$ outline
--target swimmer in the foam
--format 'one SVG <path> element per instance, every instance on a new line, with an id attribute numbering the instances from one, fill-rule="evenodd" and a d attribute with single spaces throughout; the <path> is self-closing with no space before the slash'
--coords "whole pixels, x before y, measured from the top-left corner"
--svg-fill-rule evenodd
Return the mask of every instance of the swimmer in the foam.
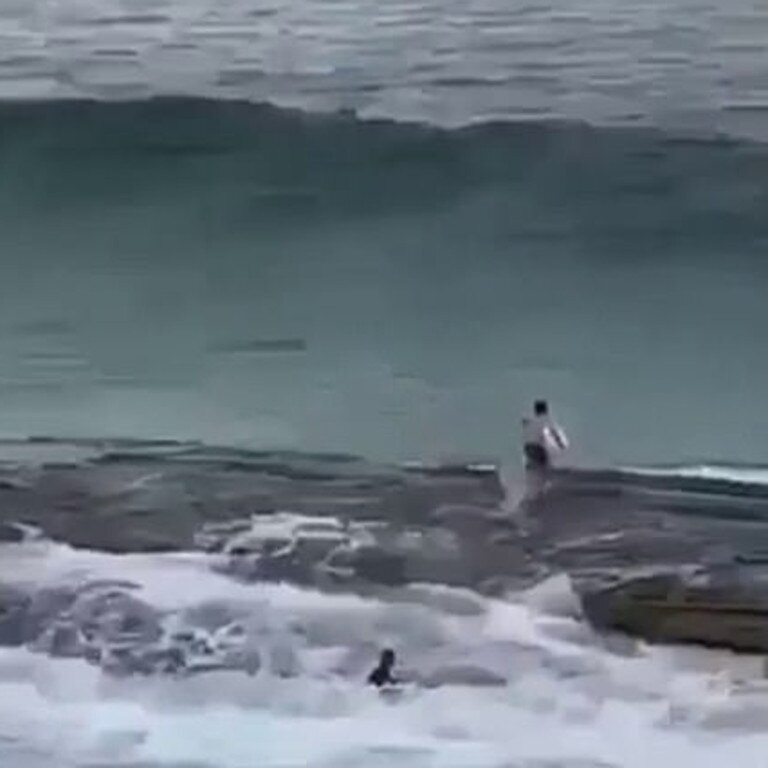
<path id="1" fill-rule="evenodd" d="M 393 650 L 389 649 L 384 649 L 381 654 L 378 665 L 368 676 L 368 685 L 374 685 L 379 688 L 385 685 L 393 685 L 399 682 L 392 672 L 395 662 L 395 654 Z"/>

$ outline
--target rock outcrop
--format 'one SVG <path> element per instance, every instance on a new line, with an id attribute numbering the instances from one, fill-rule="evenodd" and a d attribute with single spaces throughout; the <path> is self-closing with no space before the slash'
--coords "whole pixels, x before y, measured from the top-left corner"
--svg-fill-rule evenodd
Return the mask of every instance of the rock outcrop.
<path id="1" fill-rule="evenodd" d="M 285 581 L 316 588 L 388 595 L 414 583 L 444 584 L 502 598 L 554 573 L 564 573 L 580 585 L 597 576 L 580 594 L 585 614 L 597 629 L 618 630 L 657 642 L 696 642 L 745 650 L 765 650 L 768 599 L 755 570 L 768 564 L 768 487 L 762 484 L 616 471 L 558 470 L 540 494 L 517 494 L 522 489 L 504 487 L 494 466 L 377 466 L 356 457 L 214 448 L 192 443 L 128 441 L 41 441 L 24 443 L 24 455 L 42 452 L 34 461 L 0 460 L 0 547 L 12 552 L 33 538 L 47 538 L 78 547 L 118 553 L 197 549 L 209 553 L 212 566 L 245 582 Z M 13 585 L 0 586 L 0 644 L 25 644 L 55 655 L 81 655 L 118 669 L 184 668 L 239 664 L 255 670 L 263 661 L 257 652 L 209 649 L 219 641 L 188 637 L 191 628 L 207 637 L 227 624 L 229 645 L 238 645 L 237 617 L 209 615 L 173 635 L 129 585 L 99 585 L 97 601 L 78 587 L 50 587 L 27 593 Z M 715 562 L 732 562 L 731 576 L 710 567 L 694 579 L 679 569 L 686 564 Z M 665 568 L 651 577 L 628 576 L 628 568 Z M 293 664 L 286 655 L 274 666 L 292 675 Z M 625 574 L 619 583 L 606 584 L 608 574 Z"/>
<path id="2" fill-rule="evenodd" d="M 586 618 L 597 630 L 622 632 L 656 643 L 691 643 L 743 652 L 768 652 L 768 583 L 758 578 L 745 578 L 741 572 L 697 569 L 688 572 L 676 570 L 625 578 L 613 585 L 583 588 L 582 604 Z"/>

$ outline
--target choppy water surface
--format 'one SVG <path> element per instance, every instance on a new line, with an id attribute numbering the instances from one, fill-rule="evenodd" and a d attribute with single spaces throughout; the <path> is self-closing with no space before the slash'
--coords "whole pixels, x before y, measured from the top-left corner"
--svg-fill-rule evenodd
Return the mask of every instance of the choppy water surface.
<path id="1" fill-rule="evenodd" d="M 255 100 L 274 100 L 316 108 L 349 108 L 387 116 L 425 118 L 439 122 L 561 116 L 607 122 L 645 121 L 706 131 L 717 128 L 764 133 L 767 77 L 768 12 L 758 3 L 742 0 L 724 6 L 703 0 L 631 4 L 621 0 L 591 0 L 574 7 L 565 1 L 500 3 L 493 0 L 425 2 L 321 2 L 279 3 L 122 0 L 96 4 L 74 0 L 29 3 L 2 0 L 0 25 L 2 96 L 47 98 L 75 94 L 104 97 L 142 97 L 156 92 L 237 96 Z"/>

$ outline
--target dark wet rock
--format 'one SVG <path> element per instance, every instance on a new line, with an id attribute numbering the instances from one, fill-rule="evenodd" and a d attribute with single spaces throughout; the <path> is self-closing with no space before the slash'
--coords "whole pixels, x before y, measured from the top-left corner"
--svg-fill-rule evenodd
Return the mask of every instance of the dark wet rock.
<path id="1" fill-rule="evenodd" d="M 442 613 L 446 613 L 458 616 L 480 616 L 485 612 L 486 608 L 483 600 L 473 591 L 468 590 L 448 589 L 438 586 L 433 587 L 423 584 L 409 586 L 405 588 L 391 592 L 390 597 L 394 602 L 425 605 L 436 609 Z"/>
<path id="2" fill-rule="evenodd" d="M 242 553 L 236 551 L 222 570 L 235 577 L 245 581 L 286 581 L 302 584 L 310 584 L 314 582 L 313 575 L 314 563 L 310 561 L 303 561 L 291 545 L 275 552 L 267 553 L 261 555 L 246 552 Z"/>
<path id="3" fill-rule="evenodd" d="M 400 586 L 407 583 L 407 558 L 403 553 L 394 551 L 387 551 L 374 546 L 363 546 L 352 550 L 348 554 L 348 567 L 352 569 L 355 579 L 387 586 Z"/>
<path id="4" fill-rule="evenodd" d="M 194 543 L 197 548 L 210 553 L 223 552 L 229 543 L 237 537 L 248 532 L 252 527 L 251 519 L 230 521 L 224 523 L 204 524 L 200 531 L 195 534 Z M 245 550 L 241 549 L 241 554 L 245 554 Z"/>
<path id="5" fill-rule="evenodd" d="M 77 587 L 76 593 L 81 596 L 88 594 L 102 593 L 110 590 L 126 592 L 137 591 L 141 589 L 141 585 L 135 582 L 125 579 L 107 578 L 101 579 L 92 579 Z"/>
<path id="6" fill-rule="evenodd" d="M 542 666 L 555 674 L 558 679 L 564 680 L 596 674 L 599 670 L 599 666 L 591 656 L 575 655 L 549 655 L 542 661 Z"/>
<path id="7" fill-rule="evenodd" d="M 134 653 L 134 658 L 140 658 L 142 663 L 141 672 L 145 674 L 173 674 L 182 671 L 186 666 L 186 658 L 182 650 L 174 647 L 168 648 L 146 650 L 142 654 Z"/>
<path id="8" fill-rule="evenodd" d="M 0 585 L 0 646 L 18 646 L 24 643 L 24 620 L 29 601 L 29 597 L 23 590 L 5 585 Z"/>
<path id="9" fill-rule="evenodd" d="M 0 522 L 0 543 L 18 543 L 24 541 L 26 537 L 25 532 L 23 528 L 13 523 L 6 523 Z"/>
<path id="10" fill-rule="evenodd" d="M 83 658 L 88 662 L 96 666 L 101 666 L 103 657 L 102 648 L 98 646 L 85 643 L 83 647 Z"/>
<path id="11" fill-rule="evenodd" d="M 198 632 L 193 634 L 192 638 L 186 638 L 182 635 L 175 636 L 182 641 L 178 647 L 183 649 L 187 654 L 192 654 L 203 657 L 211 657 L 215 655 L 215 648 L 211 637 Z"/>
<path id="12" fill-rule="evenodd" d="M 256 675 L 259 671 L 261 667 L 261 657 L 259 653 L 256 649 L 243 649 L 237 656 L 236 661 L 228 660 L 228 666 L 241 669 L 251 676 Z M 292 677 L 296 675 L 291 668 L 282 667 L 271 671 L 282 677 Z M 288 668 L 288 672 L 283 671 Z M 296 667 L 297 672 L 299 667 Z"/>
<path id="13" fill-rule="evenodd" d="M 329 555 L 338 544 L 337 541 L 327 542 L 322 540 L 318 541 L 310 539 L 299 539 L 280 546 L 268 548 L 260 555 L 250 558 L 251 568 L 251 578 L 275 581 L 290 581 L 302 584 L 310 584 L 315 582 L 315 566 Z"/>
<path id="14" fill-rule="evenodd" d="M 249 636 L 245 628 L 237 622 L 227 627 L 221 628 L 211 640 L 209 653 L 198 656 L 198 660 L 207 656 L 211 659 L 215 658 L 218 665 L 222 668 L 242 670 L 253 676 L 262 668 L 262 655 L 253 638 Z"/>
<path id="15" fill-rule="evenodd" d="M 68 530 L 65 535 L 67 542 L 76 547 L 80 547 L 118 554 L 127 552 L 156 553 L 176 552 L 180 547 L 180 543 L 176 535 L 169 531 L 153 530 L 150 520 L 146 525 L 125 522 L 117 525 L 108 521 L 95 520 L 89 523 L 87 528 L 79 530 Z"/>
<path id="16" fill-rule="evenodd" d="M 450 531 L 410 527 L 403 529 L 393 528 L 371 529 L 367 531 L 367 539 L 362 543 L 351 540 L 346 544 L 335 549 L 316 568 L 316 583 L 359 584 L 372 584 L 393 587 L 415 582 L 423 582 L 467 586 L 471 578 L 459 539 Z"/>
<path id="17" fill-rule="evenodd" d="M 622 631 L 655 643 L 692 643 L 747 652 L 768 652 L 768 584 L 764 581 L 740 578 L 738 574 L 701 571 L 695 574 L 673 571 L 625 579 L 614 585 L 586 589 L 581 599 L 586 617 L 594 627 L 600 630 Z"/>
<path id="18" fill-rule="evenodd" d="M 478 591 L 485 596 L 493 598 L 502 598 L 517 588 L 518 584 L 517 580 L 502 576 L 495 576 L 482 581 L 478 586 Z"/>
<path id="19" fill-rule="evenodd" d="M 85 643 L 78 626 L 70 621 L 60 621 L 47 629 L 31 646 L 33 650 L 55 657 L 75 658 L 85 655 Z"/>
<path id="20" fill-rule="evenodd" d="M 232 577 L 241 581 L 256 581 L 263 578 L 260 568 L 260 556 L 248 554 L 230 556 L 225 562 L 212 566 L 216 571 Z"/>
<path id="21" fill-rule="evenodd" d="M 137 675 L 143 676 L 181 673 L 186 667 L 186 660 L 183 652 L 177 648 L 112 647 L 108 649 L 101 657 L 100 664 L 103 670 L 113 675 L 123 677 Z"/>
<path id="22" fill-rule="evenodd" d="M 436 507 L 430 514 L 430 522 L 445 526 L 459 527 L 463 526 L 472 526 L 483 519 L 488 512 L 485 508 L 463 504 L 443 504 Z"/>
<path id="23" fill-rule="evenodd" d="M 77 596 L 77 591 L 73 588 L 63 587 L 47 587 L 37 590 L 31 597 L 25 613 L 23 629 L 25 642 L 35 641 L 47 627 L 70 608 Z"/>
<path id="24" fill-rule="evenodd" d="M 16 491 L 25 489 L 29 487 L 28 483 L 23 478 L 17 477 L 0 477 L 0 490 Z"/>
<path id="25" fill-rule="evenodd" d="M 188 635 L 195 633 L 193 628 L 199 628 L 212 632 L 222 627 L 230 626 L 242 616 L 242 610 L 231 604 L 221 601 L 208 601 L 187 609 L 182 614 L 183 621 L 190 629 L 182 631 Z"/>
<path id="26" fill-rule="evenodd" d="M 508 682 L 503 676 L 482 667 L 469 664 L 454 664 L 437 668 L 419 681 L 423 687 L 432 688 L 447 685 L 454 685 L 477 687 L 504 687 Z"/>
<path id="27" fill-rule="evenodd" d="M 130 441 L 75 441 L 58 443 L 49 439 L 39 443 L 41 452 L 58 448 L 72 459 L 38 464 L 33 471 L 3 467 L 10 481 L 0 488 L 0 524 L 22 520 L 39 526 L 47 536 L 78 546 L 113 552 L 178 550 L 197 545 L 218 552 L 233 532 L 222 530 L 229 524 L 244 527 L 242 522 L 255 512 L 285 509 L 314 516 L 334 516 L 346 519 L 375 518 L 404 522 L 427 521 L 432 510 L 442 505 L 464 503 L 481 507 L 495 504 L 504 496 L 495 473 L 462 467 L 410 468 L 373 466 L 353 457 L 209 448 L 195 444 Z M 33 451 L 36 442 L 29 442 L 26 447 Z"/>
<path id="28" fill-rule="evenodd" d="M 298 655 L 292 645 L 287 641 L 274 643 L 269 652 L 268 663 L 269 661 L 269 671 L 274 675 L 281 678 L 293 678 L 299 676 L 302 671 L 301 663 Z"/>
<path id="29" fill-rule="evenodd" d="M 163 633 L 160 614 L 153 608 L 131 595 L 113 590 L 93 595 L 88 594 L 77 599 L 71 609 L 72 616 L 79 626 L 87 627 L 89 635 L 98 637 L 108 642 L 150 643 L 159 640 Z"/>
<path id="30" fill-rule="evenodd" d="M 266 554 L 254 561 L 255 570 L 252 578 L 271 581 L 288 581 L 301 584 L 312 583 L 314 563 L 311 559 L 302 558 L 298 547 L 290 546 L 273 553 Z"/>

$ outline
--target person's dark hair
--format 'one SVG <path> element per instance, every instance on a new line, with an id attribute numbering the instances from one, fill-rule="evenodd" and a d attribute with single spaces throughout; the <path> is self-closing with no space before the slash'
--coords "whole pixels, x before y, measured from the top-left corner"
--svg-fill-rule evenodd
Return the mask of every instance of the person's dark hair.
<path id="1" fill-rule="evenodd" d="M 537 415 L 546 415 L 548 412 L 548 403 L 544 400 L 537 400 L 534 404 L 534 413 Z"/>
<path id="2" fill-rule="evenodd" d="M 395 661 L 395 652 L 391 649 L 387 648 L 382 651 L 380 659 L 380 664 L 383 666 L 392 666 Z"/>

